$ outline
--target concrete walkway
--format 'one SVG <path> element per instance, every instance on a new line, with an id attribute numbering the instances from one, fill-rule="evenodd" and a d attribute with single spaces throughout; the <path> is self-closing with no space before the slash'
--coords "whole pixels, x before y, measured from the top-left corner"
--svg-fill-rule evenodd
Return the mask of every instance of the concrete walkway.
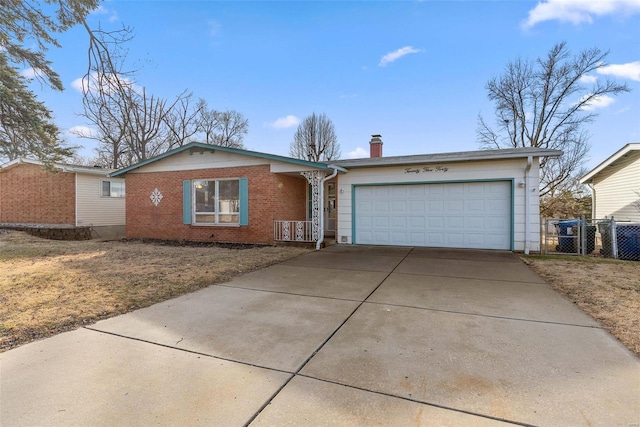
<path id="1" fill-rule="evenodd" d="M 393 425 L 472 425 L 637 426 L 640 421 L 640 360 L 588 317 L 556 293 L 513 254 L 504 252 L 385 247 L 332 246 L 188 295 L 0 354 L 0 426 L 102 426 L 197 425 L 210 426 Z"/>

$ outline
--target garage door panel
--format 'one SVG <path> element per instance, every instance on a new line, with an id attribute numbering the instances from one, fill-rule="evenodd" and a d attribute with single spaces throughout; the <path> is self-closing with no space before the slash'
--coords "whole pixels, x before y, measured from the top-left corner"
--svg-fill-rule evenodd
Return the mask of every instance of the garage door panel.
<path id="1" fill-rule="evenodd" d="M 428 222 L 428 229 L 431 231 L 440 231 L 444 230 L 445 226 L 445 218 L 443 217 L 439 217 L 435 216 L 437 217 L 428 217 L 426 218 Z"/>
<path id="2" fill-rule="evenodd" d="M 445 235 L 445 236 L 448 248 L 449 247 L 465 247 L 465 234 L 461 232 L 450 232 Z"/>
<path id="3" fill-rule="evenodd" d="M 402 186 L 394 186 L 390 187 L 390 193 L 389 191 L 390 198 L 395 199 L 399 199 L 404 200 L 407 198 L 408 190 L 406 187 Z"/>
<path id="4" fill-rule="evenodd" d="M 390 233 L 390 240 L 392 245 L 405 245 L 407 240 L 407 233 L 403 231 L 404 232 L 394 232 Z"/>
<path id="5" fill-rule="evenodd" d="M 475 216 L 473 217 L 466 217 L 465 220 L 465 229 L 480 229 L 484 230 L 486 227 L 486 218 L 481 216 Z"/>
<path id="6" fill-rule="evenodd" d="M 381 242 L 376 244 L 385 245 L 390 245 L 391 243 L 389 236 L 390 232 L 374 232 L 373 235 L 373 239 L 377 242 Z"/>
<path id="7" fill-rule="evenodd" d="M 448 198 L 456 197 L 460 198 L 464 195 L 464 191 L 465 189 L 464 184 L 448 184 L 443 186 L 445 190 L 444 193 Z"/>
<path id="8" fill-rule="evenodd" d="M 485 212 L 487 209 L 487 201 L 483 199 L 472 199 L 470 200 L 466 200 L 465 203 L 465 211 L 468 212 Z"/>
<path id="9" fill-rule="evenodd" d="M 511 184 L 505 181 L 500 182 L 485 182 L 375 186 L 356 187 L 355 243 L 470 248 L 511 249 Z"/>
<path id="10" fill-rule="evenodd" d="M 381 230 L 388 229 L 391 221 L 391 217 L 389 216 L 376 216 L 374 217 L 373 218 L 373 223 L 377 230 Z"/>
<path id="11" fill-rule="evenodd" d="M 425 228 L 426 224 L 426 217 L 424 216 L 412 216 L 408 218 L 408 225 L 411 230 L 421 230 Z"/>
<path id="12" fill-rule="evenodd" d="M 373 206 L 374 212 L 379 213 L 385 213 L 389 212 L 389 202 L 385 200 L 386 201 L 374 201 Z"/>
<path id="13" fill-rule="evenodd" d="M 487 216 L 485 219 L 485 225 L 488 230 L 495 231 L 504 229 L 504 223 L 505 219 L 504 216 Z"/>
<path id="14" fill-rule="evenodd" d="M 443 213 L 445 210 L 445 204 L 444 200 L 429 200 L 427 202 L 426 200 L 427 210 L 430 214 Z"/>
<path id="15" fill-rule="evenodd" d="M 427 242 L 426 246 L 440 247 L 444 247 L 447 246 L 445 240 L 445 234 L 442 232 L 431 232 L 426 235 L 426 242 Z"/>
<path id="16" fill-rule="evenodd" d="M 425 246 L 427 245 L 426 234 L 427 233 L 421 232 L 409 232 L 408 235 L 410 245 L 415 246 Z"/>
<path id="17" fill-rule="evenodd" d="M 465 243 L 467 246 L 476 247 L 483 244 L 485 239 L 484 234 L 472 234 L 468 233 L 470 234 L 465 234 Z"/>
<path id="18" fill-rule="evenodd" d="M 446 219 L 447 229 L 452 231 L 461 230 L 464 228 L 464 217 L 462 216 L 448 216 L 450 217 L 446 217 Z"/>
<path id="19" fill-rule="evenodd" d="M 408 227 L 409 218 L 402 216 L 395 216 L 390 219 L 391 224 L 390 224 L 392 229 L 397 229 L 406 230 Z"/>
<path id="20" fill-rule="evenodd" d="M 361 214 L 365 214 L 369 213 L 373 211 L 373 205 L 371 201 L 357 201 L 356 203 L 356 207 L 357 211 Z"/>
<path id="21" fill-rule="evenodd" d="M 403 214 L 408 211 L 407 210 L 407 202 L 403 200 L 393 200 L 389 203 L 391 203 L 391 211 L 395 213 L 399 213 Z"/>
<path id="22" fill-rule="evenodd" d="M 493 215 L 505 217 L 505 216 L 510 218 L 511 206 L 511 202 L 492 201 L 487 208 L 487 212 L 491 215 Z"/>
<path id="23" fill-rule="evenodd" d="M 372 217 L 370 216 L 363 216 L 365 215 L 358 217 L 358 225 L 360 228 L 361 232 L 366 233 L 368 229 L 372 229 L 373 225 Z"/>
<path id="24" fill-rule="evenodd" d="M 424 213 L 425 211 L 426 202 L 423 200 L 410 200 L 408 203 L 408 210 L 411 212 L 415 212 Z"/>
<path id="25" fill-rule="evenodd" d="M 449 214 L 460 214 L 464 212 L 464 201 L 462 200 L 449 200 L 445 202 L 445 211 Z"/>
<path id="26" fill-rule="evenodd" d="M 421 186 L 407 186 L 408 190 L 407 192 L 408 196 L 414 199 L 418 198 L 419 199 L 423 199 L 427 190 L 425 187 Z"/>

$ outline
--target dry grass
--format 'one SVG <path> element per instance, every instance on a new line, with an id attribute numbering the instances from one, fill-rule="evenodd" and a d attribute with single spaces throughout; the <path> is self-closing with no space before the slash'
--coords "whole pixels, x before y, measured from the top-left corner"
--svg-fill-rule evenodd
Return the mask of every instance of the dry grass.
<path id="1" fill-rule="evenodd" d="M 42 239 L 19 232 L 4 232 L 0 231 L 0 352 L 25 343 L 169 299 L 228 279 L 239 274 L 255 270 L 306 253 L 309 249 L 293 247 L 273 247 L 269 246 L 234 249 L 211 246 L 180 246 L 134 241 L 55 241 Z"/>
<path id="2" fill-rule="evenodd" d="M 640 357 L 640 262 L 612 260 L 592 257 L 548 256 L 523 256 L 524 261 L 549 282 L 553 288 L 564 295 L 597 321 L 607 330 L 619 339 L 623 344 Z"/>

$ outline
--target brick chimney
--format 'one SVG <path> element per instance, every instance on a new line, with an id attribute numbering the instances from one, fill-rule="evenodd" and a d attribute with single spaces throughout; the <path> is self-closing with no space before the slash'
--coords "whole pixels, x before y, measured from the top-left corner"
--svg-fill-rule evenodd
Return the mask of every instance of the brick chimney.
<path id="1" fill-rule="evenodd" d="M 373 134 L 370 143 L 370 158 L 375 158 L 382 157 L 382 147 L 383 143 L 381 137 L 381 135 Z"/>

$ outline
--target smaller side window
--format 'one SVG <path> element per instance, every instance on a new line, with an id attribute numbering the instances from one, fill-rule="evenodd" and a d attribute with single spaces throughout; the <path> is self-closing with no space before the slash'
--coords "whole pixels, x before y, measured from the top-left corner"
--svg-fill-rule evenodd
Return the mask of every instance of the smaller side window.
<path id="1" fill-rule="evenodd" d="M 101 196 L 104 197 L 125 198 L 125 186 L 124 182 L 121 182 L 104 180 L 101 183 Z"/>

